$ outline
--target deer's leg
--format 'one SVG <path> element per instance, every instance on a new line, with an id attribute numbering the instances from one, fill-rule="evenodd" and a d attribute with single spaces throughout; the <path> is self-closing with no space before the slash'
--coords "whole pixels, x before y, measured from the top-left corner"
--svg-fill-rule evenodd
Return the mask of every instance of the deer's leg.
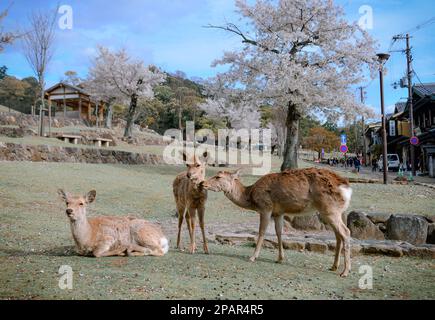
<path id="1" fill-rule="evenodd" d="M 338 269 L 340 262 L 340 255 L 343 248 L 345 259 L 344 266 L 344 270 L 341 274 L 342 277 L 346 277 L 350 270 L 350 232 L 342 220 L 341 215 L 324 215 L 324 219 L 330 224 L 333 229 L 336 236 L 336 246 L 334 263 L 330 270 L 335 271 Z"/>
<path id="2" fill-rule="evenodd" d="M 162 250 L 160 249 L 162 248 L 149 248 L 138 245 L 136 245 L 132 244 L 129 250 L 129 255 L 132 256 L 150 256 L 148 255 L 155 256 L 162 256 L 164 255 Z"/>
<path id="3" fill-rule="evenodd" d="M 98 247 L 93 250 L 93 254 L 96 258 L 103 257 L 123 255 L 125 255 L 125 248 L 118 248 L 110 250 L 112 246 L 113 242 L 105 242 L 107 243 L 102 243 L 98 245 Z"/>
<path id="4" fill-rule="evenodd" d="M 282 263 L 284 259 L 283 245 L 282 242 L 282 232 L 283 228 L 284 216 L 283 215 L 279 215 L 274 217 L 275 227 L 275 229 L 278 241 L 278 247 L 279 251 L 277 263 Z"/>
<path id="5" fill-rule="evenodd" d="M 190 220 L 189 218 L 190 226 L 190 241 L 191 239 L 190 252 L 192 254 L 194 254 L 196 249 L 195 233 L 196 221 L 196 209 L 195 207 L 191 207 L 188 209 Z"/>
<path id="6" fill-rule="evenodd" d="M 178 212 L 178 228 L 177 243 L 176 248 L 179 249 L 180 249 L 181 235 L 181 229 L 185 213 L 185 208 L 180 206 L 180 207 L 177 208 Z"/>
<path id="7" fill-rule="evenodd" d="M 205 209 L 202 205 L 201 207 L 199 207 L 197 211 L 198 211 L 199 222 L 202 234 L 203 242 L 203 249 L 205 254 L 209 254 L 208 244 L 205 232 L 205 223 L 204 221 Z"/>
<path id="8" fill-rule="evenodd" d="M 265 233 L 267 229 L 271 216 L 271 212 L 263 212 L 265 213 L 260 213 L 260 218 L 259 233 L 254 254 L 250 259 L 251 262 L 253 262 L 258 258 L 264 239 Z"/>
<path id="9" fill-rule="evenodd" d="M 339 232 L 339 224 L 332 222 L 332 220 L 325 219 L 329 222 L 329 223 L 333 229 L 336 238 L 336 242 L 335 255 L 334 262 L 331 268 L 330 269 L 331 271 L 335 271 L 339 268 L 340 262 L 340 256 L 342 249 L 342 244 L 343 244 L 340 233 Z"/>
<path id="10" fill-rule="evenodd" d="M 339 223 L 340 221 L 340 226 L 339 231 L 342 238 L 344 253 L 345 258 L 344 265 L 344 269 L 340 276 L 343 277 L 347 277 L 351 269 L 351 260 L 350 253 L 351 255 L 350 235 L 350 231 L 341 219 L 341 215 L 340 214 Z"/>

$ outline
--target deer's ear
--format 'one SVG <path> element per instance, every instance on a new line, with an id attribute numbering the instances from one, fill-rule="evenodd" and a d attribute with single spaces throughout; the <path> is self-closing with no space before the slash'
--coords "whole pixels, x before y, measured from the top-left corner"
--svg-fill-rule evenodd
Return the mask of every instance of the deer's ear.
<path id="1" fill-rule="evenodd" d="M 57 194 L 58 192 L 59 197 L 64 201 L 66 202 L 69 196 L 68 192 L 67 194 L 63 189 L 58 189 Z"/>
<path id="2" fill-rule="evenodd" d="M 240 168 L 238 169 L 231 174 L 231 176 L 235 179 L 239 179 L 241 174 L 242 169 Z"/>
<path id="3" fill-rule="evenodd" d="M 96 196 L 96 191 L 94 190 L 92 190 L 88 192 L 85 197 L 87 203 L 91 203 L 95 200 Z"/>

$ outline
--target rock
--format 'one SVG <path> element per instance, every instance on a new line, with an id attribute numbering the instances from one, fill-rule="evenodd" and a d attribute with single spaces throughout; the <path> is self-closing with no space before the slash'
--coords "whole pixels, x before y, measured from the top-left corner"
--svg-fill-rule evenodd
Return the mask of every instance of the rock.
<path id="1" fill-rule="evenodd" d="M 396 215 L 392 215 L 387 222 L 387 230 L 386 234 L 388 239 L 393 240 L 400 240 L 408 242 L 415 245 L 424 244 L 427 239 L 428 226 L 428 222 L 424 219 L 422 217 L 410 215 L 402 215 L 398 214 Z"/>
<path id="2" fill-rule="evenodd" d="M 328 246 L 326 243 L 318 241 L 308 241 L 306 244 L 306 249 L 309 251 L 320 253 L 325 253 L 327 250 L 328 252 Z"/>
<path id="3" fill-rule="evenodd" d="M 393 245 L 381 244 L 374 244 L 372 245 L 363 245 L 362 248 L 362 252 L 366 254 L 378 254 L 390 256 L 395 257 L 400 257 L 404 254 L 402 249 L 400 246 L 392 244 Z"/>
<path id="4" fill-rule="evenodd" d="M 428 226 L 427 236 L 426 243 L 431 244 L 435 244 L 435 223 L 430 223 Z"/>
<path id="5" fill-rule="evenodd" d="M 367 217 L 374 223 L 376 224 L 381 223 L 386 223 L 387 221 L 391 216 L 391 214 L 385 213 L 367 213 Z"/>
<path id="6" fill-rule="evenodd" d="M 360 212 L 352 211 L 348 217 L 348 223 L 347 225 L 351 232 L 351 236 L 354 238 L 364 240 L 374 239 L 379 240 L 383 240 L 385 239 L 384 235 L 381 231 L 365 214 Z"/>
<path id="7" fill-rule="evenodd" d="M 221 234 L 216 234 L 215 238 L 217 242 L 218 242 L 222 244 L 234 244 L 242 242 L 250 242 L 255 241 L 255 237 L 251 234 L 246 234 L 228 233 L 225 233 Z"/>
<path id="8" fill-rule="evenodd" d="M 305 250 L 305 242 L 301 241 L 291 240 L 283 240 L 283 245 L 284 249 L 290 250 L 294 250 L 301 251 Z"/>
<path id="9" fill-rule="evenodd" d="M 407 251 L 407 255 L 414 257 L 425 258 L 435 259 L 435 247 L 431 246 L 433 247 L 415 246 L 417 247 L 412 246 L 414 247 L 410 247 Z"/>
<path id="10" fill-rule="evenodd" d="M 294 229 L 299 230 L 323 230 L 324 226 L 322 222 L 321 222 L 318 214 L 312 214 L 314 215 L 306 216 L 299 216 L 289 217 L 285 216 L 285 219 L 290 222 L 291 225 Z"/>

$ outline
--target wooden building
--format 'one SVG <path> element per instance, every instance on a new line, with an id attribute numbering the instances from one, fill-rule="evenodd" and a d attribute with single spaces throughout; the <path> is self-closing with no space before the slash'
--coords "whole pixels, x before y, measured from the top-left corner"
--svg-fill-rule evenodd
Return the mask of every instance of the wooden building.
<path id="1" fill-rule="evenodd" d="M 90 95 L 81 88 L 61 82 L 51 87 L 45 91 L 45 97 L 48 101 L 49 108 L 49 114 L 53 109 L 55 117 L 61 117 L 73 119 L 82 119 L 90 125 L 95 125 L 99 126 L 103 123 L 104 119 L 106 104 L 102 101 L 96 101 L 92 99 Z"/>

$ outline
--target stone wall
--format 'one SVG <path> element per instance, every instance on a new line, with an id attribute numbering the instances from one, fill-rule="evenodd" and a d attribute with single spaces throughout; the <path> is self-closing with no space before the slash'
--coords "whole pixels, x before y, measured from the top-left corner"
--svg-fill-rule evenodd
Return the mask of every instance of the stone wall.
<path id="1" fill-rule="evenodd" d="M 100 163 L 123 164 L 135 165 L 146 164 L 164 164 L 163 157 L 157 155 L 151 154 L 134 153 L 122 151 L 92 148 L 79 148 L 41 145 L 34 146 L 0 142 L 0 161 L 23 161 L 46 162 L 58 162 L 81 163 Z"/>
<path id="2" fill-rule="evenodd" d="M 4 112 L 0 112 L 0 125 L 14 125 L 22 127 L 37 127 L 39 120 L 39 116 L 34 116 L 27 114 Z M 52 121 L 52 127 L 58 128 L 67 126 L 71 126 L 84 125 L 83 121 L 77 119 L 73 119 L 53 118 Z M 44 124 L 47 129 L 48 127 L 48 117 L 44 117 Z"/>

